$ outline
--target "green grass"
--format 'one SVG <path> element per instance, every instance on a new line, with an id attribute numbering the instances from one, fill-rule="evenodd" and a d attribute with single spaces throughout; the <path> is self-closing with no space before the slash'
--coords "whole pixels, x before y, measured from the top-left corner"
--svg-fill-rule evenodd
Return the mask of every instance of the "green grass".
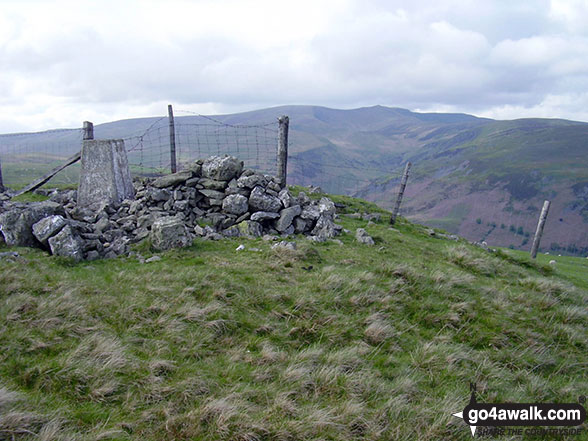
<path id="1" fill-rule="evenodd" d="M 461 242 L 430 237 L 422 227 L 400 220 L 393 230 L 388 227 L 386 217 L 374 224 L 342 216 L 339 222 L 352 233 L 341 235 L 340 242 L 313 243 L 297 236 L 298 251 L 270 250 L 271 243 L 257 240 L 196 241 L 191 248 L 161 253 L 162 260 L 142 265 L 135 257 L 75 264 L 35 250 L 19 249 L 21 259 L 0 259 L 0 439 L 53 440 L 77 439 L 156 440 L 470 440 L 469 428 L 450 414 L 462 410 L 469 400 L 469 381 L 478 383 L 481 401 L 573 402 L 588 389 L 586 370 L 588 302 L 587 287 L 570 276 L 583 270 L 563 271 L 563 264 L 553 268 L 541 258 L 535 263 L 509 250 L 493 254 Z M 359 226 L 367 229 L 377 242 L 373 248 L 356 243 L 353 233 Z M 374 206 L 346 198 L 347 210 L 378 211 Z M 145 246 L 136 248 L 147 258 L 151 255 Z M 234 251 L 243 242 L 245 251 Z"/>

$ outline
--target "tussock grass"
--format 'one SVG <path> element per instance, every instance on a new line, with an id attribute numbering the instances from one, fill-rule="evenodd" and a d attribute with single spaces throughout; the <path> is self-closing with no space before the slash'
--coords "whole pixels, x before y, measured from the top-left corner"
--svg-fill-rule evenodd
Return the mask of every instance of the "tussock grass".
<path id="1" fill-rule="evenodd" d="M 336 243 L 312 243 L 297 237 L 298 250 L 270 249 L 271 243 L 258 240 L 245 243 L 262 251 L 255 253 L 234 252 L 243 240 L 197 241 L 192 248 L 161 253 L 162 260 L 144 265 L 131 258 L 75 264 L 32 250 L 19 250 L 25 260 L 0 262 L 0 439 L 88 440 L 103 439 L 158 440 L 471 440 L 470 430 L 450 413 L 461 411 L 469 399 L 469 381 L 477 382 L 481 401 L 576 402 L 578 391 L 588 389 L 586 371 L 588 296 L 585 289 L 536 263 L 502 252 L 492 253 L 467 245 L 434 238 L 400 219 L 394 232 L 383 222 L 368 226 L 368 232 L 379 238 L 378 248 L 359 245 L 351 234 L 340 237 L 344 247 Z M 339 221 L 352 232 L 364 221 L 343 217 Z M 361 211 L 373 211 L 362 202 Z"/>

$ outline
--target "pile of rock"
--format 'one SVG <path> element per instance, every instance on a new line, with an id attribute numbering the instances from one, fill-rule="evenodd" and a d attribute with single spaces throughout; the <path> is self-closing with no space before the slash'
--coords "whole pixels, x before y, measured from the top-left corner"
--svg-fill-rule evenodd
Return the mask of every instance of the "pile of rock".
<path id="1" fill-rule="evenodd" d="M 52 191 L 49 201 L 36 203 L 14 203 L 0 197 L 0 232 L 8 245 L 41 247 L 50 250 L 52 254 L 70 257 L 77 260 L 115 257 L 129 252 L 128 245 L 149 237 L 156 249 L 162 250 L 190 245 L 196 235 L 215 240 L 225 237 L 258 237 L 264 235 L 288 236 L 295 233 L 306 234 L 314 241 L 324 241 L 339 234 L 342 228 L 335 224 L 335 204 L 326 197 L 314 202 L 302 191 L 295 197 L 286 189 L 281 189 L 274 177 L 243 169 L 243 163 L 234 157 L 226 156 L 197 161 L 185 170 L 158 178 L 141 178 L 134 181 L 135 200 L 124 200 L 118 207 L 99 202 L 86 208 L 78 205 L 76 191 Z"/>

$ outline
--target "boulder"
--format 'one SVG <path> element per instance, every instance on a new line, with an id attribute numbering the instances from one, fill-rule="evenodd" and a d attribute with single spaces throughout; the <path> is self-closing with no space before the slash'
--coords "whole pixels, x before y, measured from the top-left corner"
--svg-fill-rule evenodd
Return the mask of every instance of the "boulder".
<path id="1" fill-rule="evenodd" d="M 152 185 L 157 188 L 163 188 L 172 187 L 179 184 L 185 183 L 189 179 L 193 177 L 193 173 L 190 169 L 185 171 L 182 171 L 160 177 L 155 180 Z"/>
<path id="2" fill-rule="evenodd" d="M 79 261 L 83 259 L 83 241 L 78 235 L 74 233 L 70 226 L 68 225 L 62 228 L 60 232 L 47 240 L 52 254 L 72 259 Z"/>
<path id="3" fill-rule="evenodd" d="M 42 219 L 33 225 L 32 228 L 33 234 L 42 245 L 48 246 L 48 239 L 58 233 L 67 223 L 66 219 L 59 215 L 53 215 Z"/>
<path id="4" fill-rule="evenodd" d="M 249 200 L 249 205 L 252 211 L 279 212 L 282 207 L 282 203 L 277 197 L 267 194 L 262 187 L 256 186 L 252 191 Z"/>
<path id="5" fill-rule="evenodd" d="M 296 200 L 287 189 L 283 189 L 278 193 L 278 197 L 282 202 L 284 208 L 287 208 L 298 203 L 297 202 Z"/>
<path id="6" fill-rule="evenodd" d="M 361 228 L 357 228 L 355 236 L 357 241 L 364 244 L 372 246 L 375 243 L 372 237 L 367 233 L 365 229 Z"/>
<path id="7" fill-rule="evenodd" d="M 238 194 L 233 194 L 225 197 L 222 203 L 222 210 L 230 214 L 233 214 L 239 216 L 247 212 L 248 210 L 248 198 L 242 195 Z"/>
<path id="8" fill-rule="evenodd" d="M 259 211 L 254 213 L 251 216 L 251 220 L 256 221 L 272 220 L 276 219 L 280 217 L 280 213 L 270 212 Z"/>
<path id="9" fill-rule="evenodd" d="M 297 249 L 297 245 L 296 242 L 281 241 L 271 246 L 271 249 L 284 249 L 291 250 L 293 251 Z"/>
<path id="10" fill-rule="evenodd" d="M 267 184 L 267 180 L 264 175 L 258 174 L 253 174 L 248 176 L 242 175 L 237 181 L 237 186 L 240 188 L 245 188 L 252 189 L 256 187 L 256 186 L 260 186 L 265 187 Z"/>
<path id="11" fill-rule="evenodd" d="M 320 215 L 311 233 L 312 235 L 317 236 L 324 238 L 332 238 L 338 235 L 342 229 L 342 227 L 334 223 L 332 217 L 325 215 Z"/>
<path id="12" fill-rule="evenodd" d="M 301 214 L 301 208 L 298 204 L 288 208 L 284 208 L 284 209 L 280 211 L 280 217 L 275 223 L 275 227 L 278 231 L 283 233 L 291 226 L 293 221 L 295 217 Z"/>
<path id="13" fill-rule="evenodd" d="M 250 237 L 261 237 L 263 234 L 263 229 L 260 223 L 251 220 L 247 220 L 242 222 L 237 225 L 241 236 Z"/>
<path id="14" fill-rule="evenodd" d="M 224 192 L 208 189 L 203 189 L 198 191 L 203 194 L 205 196 L 211 199 L 222 200 L 225 196 Z"/>
<path id="15" fill-rule="evenodd" d="M 336 208 L 334 202 L 328 198 L 324 197 L 322 197 L 319 202 L 318 205 L 318 210 L 321 215 L 328 215 L 332 217 L 334 217 L 334 216 L 336 212 Z"/>
<path id="16" fill-rule="evenodd" d="M 227 182 L 225 181 L 220 181 L 212 179 L 205 178 L 201 178 L 199 182 L 205 189 L 208 189 L 220 191 L 224 191 L 227 186 Z"/>
<path id="17" fill-rule="evenodd" d="M 183 221 L 174 217 L 163 217 L 154 221 L 152 227 L 150 237 L 152 242 L 152 246 L 157 250 L 167 250 L 173 248 L 179 248 L 191 245 L 192 240 Z"/>
<path id="18" fill-rule="evenodd" d="M 231 179 L 239 177 L 243 168 L 243 162 L 232 156 L 221 157 L 216 155 L 205 160 L 202 166 L 202 176 L 206 178 L 213 179 L 219 181 L 230 181 Z"/>
<path id="19" fill-rule="evenodd" d="M 25 210 L 14 209 L 0 214 L 0 232 L 4 237 L 6 244 L 10 246 L 24 246 L 33 247 L 38 246 L 39 243 L 32 233 L 32 226 L 43 218 L 57 214 L 64 215 L 65 213 L 62 207 L 57 203 L 49 201 L 30 203 Z"/>

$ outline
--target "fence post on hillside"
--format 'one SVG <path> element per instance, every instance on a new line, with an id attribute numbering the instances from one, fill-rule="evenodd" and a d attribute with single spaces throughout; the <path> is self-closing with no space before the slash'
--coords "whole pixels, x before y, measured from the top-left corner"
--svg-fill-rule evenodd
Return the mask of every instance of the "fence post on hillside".
<path id="1" fill-rule="evenodd" d="M 175 128 L 173 110 L 171 103 L 168 106 L 169 131 L 170 141 L 170 155 L 171 173 L 176 173 L 177 169 L 176 156 L 176 147 Z"/>
<path id="2" fill-rule="evenodd" d="M 546 200 L 544 203 L 539 219 L 531 250 L 531 258 L 535 260 L 539 247 L 540 243 L 543 233 L 544 227 L 550 206 L 550 201 Z"/>
<path id="3" fill-rule="evenodd" d="M 94 138 L 93 123 L 88 121 L 84 121 L 83 124 L 83 140 L 93 140 Z"/>
<path id="4" fill-rule="evenodd" d="M 401 181 L 397 197 L 396 202 L 393 209 L 390 220 L 390 224 L 393 225 L 395 224 L 399 211 L 403 196 L 406 186 L 409 174 L 410 166 L 411 168 L 411 163 L 407 161 Z"/>
<path id="5" fill-rule="evenodd" d="M 284 115 L 278 118 L 279 125 L 278 136 L 278 147 L 277 170 L 277 176 L 279 183 L 282 188 L 285 188 L 287 184 L 287 168 L 288 146 L 289 117 Z"/>
<path id="6" fill-rule="evenodd" d="M 0 160 L 0 191 L 2 191 L 6 188 L 3 186 L 2 171 L 2 164 Z"/>

